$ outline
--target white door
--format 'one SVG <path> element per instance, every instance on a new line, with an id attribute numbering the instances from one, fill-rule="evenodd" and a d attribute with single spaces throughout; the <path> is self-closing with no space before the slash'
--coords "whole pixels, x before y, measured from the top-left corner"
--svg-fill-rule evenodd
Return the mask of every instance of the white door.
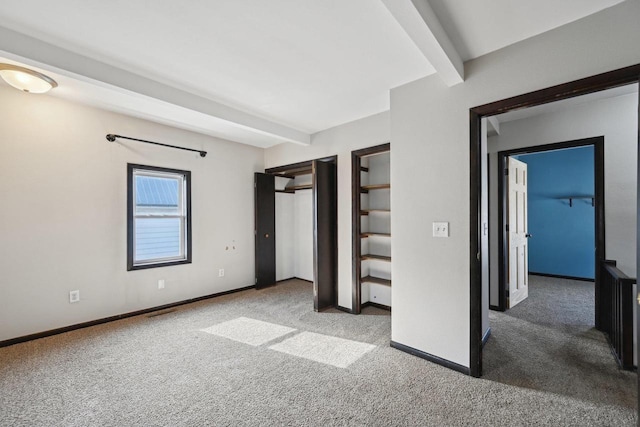
<path id="1" fill-rule="evenodd" d="M 527 165 L 519 160 L 509 157 L 508 162 L 508 243 L 509 250 L 508 261 L 508 272 L 507 279 L 509 294 L 507 301 L 507 308 L 511 308 L 528 297 L 528 248 L 527 239 L 528 235 L 527 218 Z"/>

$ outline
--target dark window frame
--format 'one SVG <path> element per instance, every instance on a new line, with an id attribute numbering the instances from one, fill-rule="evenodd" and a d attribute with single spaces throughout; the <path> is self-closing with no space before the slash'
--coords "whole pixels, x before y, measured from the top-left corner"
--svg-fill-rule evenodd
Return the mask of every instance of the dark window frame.
<path id="1" fill-rule="evenodd" d="M 189 171 L 145 165 L 128 163 L 127 166 L 127 271 L 178 265 L 192 263 L 192 217 L 191 194 L 191 172 Z M 135 236 L 134 225 L 134 210 L 135 206 L 134 195 L 134 170 L 142 170 L 154 172 L 178 174 L 184 176 L 185 188 L 185 200 L 184 202 L 186 211 L 185 218 L 185 258 L 179 260 L 161 261 L 136 265 L 134 262 L 134 240 Z"/>

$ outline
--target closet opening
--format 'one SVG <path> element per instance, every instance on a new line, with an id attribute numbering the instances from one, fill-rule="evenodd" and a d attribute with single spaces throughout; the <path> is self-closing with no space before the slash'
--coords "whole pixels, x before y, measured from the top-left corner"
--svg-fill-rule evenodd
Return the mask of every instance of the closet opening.
<path id="1" fill-rule="evenodd" d="M 352 181 L 353 265 L 352 312 L 359 315 L 364 307 L 371 306 L 391 310 L 391 232 L 390 217 L 391 213 L 390 196 L 390 143 L 352 151 Z"/>
<path id="2" fill-rule="evenodd" d="M 337 172 L 336 168 L 337 156 L 323 158 L 266 169 L 264 173 L 255 173 L 255 283 L 257 289 L 275 285 L 281 281 L 295 278 L 313 283 L 314 311 L 320 311 L 337 306 Z"/>

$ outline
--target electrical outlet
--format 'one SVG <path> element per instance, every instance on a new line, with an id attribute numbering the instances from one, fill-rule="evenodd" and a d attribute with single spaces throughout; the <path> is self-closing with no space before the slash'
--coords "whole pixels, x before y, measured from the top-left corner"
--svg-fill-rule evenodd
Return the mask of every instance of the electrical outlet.
<path id="1" fill-rule="evenodd" d="M 158 279 L 158 289 L 164 289 L 165 287 L 165 281 L 164 279 L 160 279 L 159 281 Z"/>
<path id="2" fill-rule="evenodd" d="M 224 277 L 225 273 L 224 269 L 219 269 L 219 277 Z"/>
<path id="3" fill-rule="evenodd" d="M 80 301 L 80 291 L 78 290 L 74 290 L 69 292 L 69 302 L 71 303 L 75 303 Z"/>
<path id="4" fill-rule="evenodd" d="M 447 222 L 433 222 L 433 237 L 449 237 L 449 223 Z"/>

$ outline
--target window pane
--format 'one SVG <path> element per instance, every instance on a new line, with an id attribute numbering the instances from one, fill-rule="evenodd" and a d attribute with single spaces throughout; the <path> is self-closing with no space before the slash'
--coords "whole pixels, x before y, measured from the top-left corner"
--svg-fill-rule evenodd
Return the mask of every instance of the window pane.
<path id="1" fill-rule="evenodd" d="M 178 177 L 174 178 L 169 178 L 140 175 L 135 176 L 136 201 L 135 205 L 136 209 L 136 215 L 145 214 L 164 215 L 177 215 L 181 214 L 180 203 L 180 195 L 179 188 L 182 180 Z"/>
<path id="2" fill-rule="evenodd" d="M 177 218 L 139 218 L 135 220 L 135 241 L 136 241 L 134 258 L 136 262 L 162 258 L 181 257 L 180 243 L 181 227 L 181 219 Z"/>

